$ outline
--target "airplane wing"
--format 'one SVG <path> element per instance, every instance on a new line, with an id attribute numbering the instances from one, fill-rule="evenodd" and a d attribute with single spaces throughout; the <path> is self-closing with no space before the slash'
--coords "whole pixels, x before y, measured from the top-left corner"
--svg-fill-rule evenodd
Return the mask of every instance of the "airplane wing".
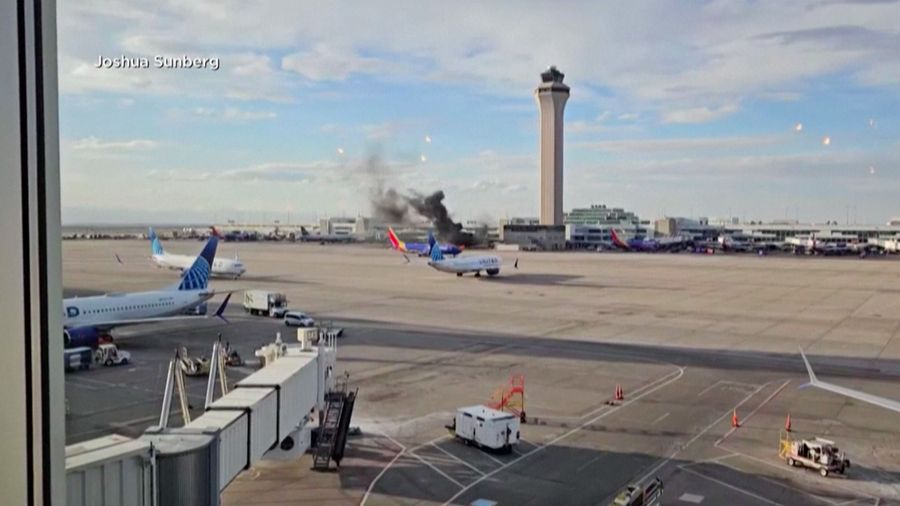
<path id="1" fill-rule="evenodd" d="M 900 412 L 900 402 L 840 386 L 825 382 L 819 381 L 815 375 L 809 362 L 801 347 L 800 352 L 805 364 L 810 379 L 809 385 L 834 393 L 859 400 L 865 402 L 896 412 Z"/>

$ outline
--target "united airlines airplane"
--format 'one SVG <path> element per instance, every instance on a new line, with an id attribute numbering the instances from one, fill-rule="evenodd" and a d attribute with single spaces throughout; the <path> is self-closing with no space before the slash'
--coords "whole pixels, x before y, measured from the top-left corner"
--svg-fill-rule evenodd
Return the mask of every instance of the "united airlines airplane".
<path id="1" fill-rule="evenodd" d="M 431 259 L 427 264 L 438 271 L 453 273 L 460 277 L 466 273 L 474 273 L 475 277 L 480 277 L 483 270 L 488 276 L 494 276 L 499 274 L 501 265 L 501 258 L 496 256 L 462 256 L 454 258 L 445 258 L 441 250 L 440 244 L 434 243 L 431 248 Z"/>
<path id="2" fill-rule="evenodd" d="M 191 266 L 194 261 L 194 257 L 188 255 L 184 255 L 169 253 L 164 250 L 158 237 L 151 226 L 148 233 L 151 244 L 152 260 L 160 267 L 183 271 Z M 211 267 L 211 274 L 214 276 L 229 277 L 235 279 L 244 274 L 246 270 L 244 265 L 235 255 L 235 259 L 215 259 Z"/>
<path id="3" fill-rule="evenodd" d="M 211 236 L 201 253 L 194 261 L 190 268 L 184 272 L 179 282 L 172 286 L 154 291 L 96 296 L 67 298 L 63 300 L 64 314 L 63 322 L 65 347 L 87 346 L 95 347 L 101 337 L 114 327 L 179 319 L 198 318 L 194 316 L 182 316 L 185 311 L 196 307 L 215 295 L 215 291 L 207 288 L 211 264 L 213 264 L 218 240 L 216 236 Z M 220 319 L 231 294 L 229 294 L 215 313 Z"/>

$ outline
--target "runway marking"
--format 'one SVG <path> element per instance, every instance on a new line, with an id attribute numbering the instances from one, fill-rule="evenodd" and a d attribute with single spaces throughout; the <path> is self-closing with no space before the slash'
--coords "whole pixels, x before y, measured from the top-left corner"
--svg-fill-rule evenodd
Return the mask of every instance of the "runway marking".
<path id="1" fill-rule="evenodd" d="M 407 452 L 407 455 L 410 455 L 417 459 L 448 480 L 461 488 L 465 487 L 459 482 L 422 457 L 415 453 L 410 451 L 411 452 Z"/>
<path id="2" fill-rule="evenodd" d="M 785 506 L 780 503 L 775 502 L 754 493 L 709 476 L 700 473 L 688 468 L 679 468 L 684 471 L 695 475 L 699 477 L 713 482 L 732 490 L 754 498 L 758 500 L 774 506 Z"/>
<path id="3" fill-rule="evenodd" d="M 365 504 L 369 497 L 375 485 L 387 470 L 395 464 L 398 459 L 406 452 L 406 447 L 386 434 L 382 432 L 382 435 L 394 444 L 398 446 L 400 450 L 388 464 L 384 466 L 381 470 L 370 483 L 360 503 L 361 506 Z"/>
<path id="4" fill-rule="evenodd" d="M 704 496 L 696 494 L 684 493 L 679 497 L 679 501 L 683 502 L 687 502 L 696 504 L 700 504 L 704 500 Z"/>
<path id="5" fill-rule="evenodd" d="M 657 423 L 665 419 L 666 418 L 670 415 L 670 412 L 666 412 L 666 413 L 654 420 L 651 424 L 651 425 L 655 425 Z"/>
<path id="6" fill-rule="evenodd" d="M 744 423 L 748 420 L 757 412 L 781 392 L 792 380 L 788 379 L 777 389 L 759 405 L 744 418 Z M 733 434 L 738 427 L 732 427 L 729 431 L 718 440 L 714 445 L 716 448 L 732 434 Z"/>
<path id="7" fill-rule="evenodd" d="M 431 446 L 437 449 L 451 458 L 459 462 L 479 474 L 483 476 L 485 473 L 479 469 L 446 450 L 437 445 L 432 442 Z"/>
<path id="8" fill-rule="evenodd" d="M 780 471 L 791 470 L 783 465 L 777 465 L 772 462 L 766 460 L 722 445 L 717 448 L 732 452 L 741 457 L 749 459 Z M 846 486 L 837 480 L 829 480 L 828 483 L 849 492 L 873 499 L 878 499 L 878 497 L 870 494 L 861 490 L 856 490 Z M 804 470 L 795 469 L 791 474 L 799 477 L 808 483 L 821 483 L 816 481 L 804 477 L 806 476 L 817 477 L 817 474 L 801 472 Z M 818 498 L 820 497 L 807 492 L 802 493 Z M 826 502 L 832 502 L 826 499 L 825 499 Z"/>
<path id="9" fill-rule="evenodd" d="M 758 385 L 740 382 L 731 381 L 727 380 L 720 380 L 703 389 L 697 396 L 699 397 L 702 396 L 719 385 L 723 384 L 727 384 L 739 386 L 745 386 L 753 388 L 760 386 Z"/>
<path id="10" fill-rule="evenodd" d="M 640 478 L 637 482 L 642 482 L 654 474 L 669 462 L 682 451 L 689 447 L 707 432 L 717 425 L 729 415 L 733 411 L 730 409 L 715 420 L 694 436 L 684 444 L 680 446 L 668 456 L 663 459 Z M 766 386 L 770 383 L 759 386 L 754 392 L 749 394 L 731 409 L 736 409 L 742 405 L 754 396 Z"/>
<path id="11" fill-rule="evenodd" d="M 483 455 L 495 462 L 499 465 L 504 465 L 504 462 L 494 457 L 488 453 L 483 451 Z"/>
<path id="12" fill-rule="evenodd" d="M 576 473 L 580 472 L 581 471 L 588 466 L 593 463 L 600 459 L 600 456 L 596 456 L 580 466 L 576 469 Z"/>
<path id="13" fill-rule="evenodd" d="M 515 459 L 506 463 L 499 468 L 481 477 L 463 488 L 443 503 L 446 506 L 470 489 L 479 483 L 502 471 L 524 459 L 582 430 L 589 425 L 639 400 L 645 396 L 650 394 L 676 381 L 682 377 L 684 373 L 684 367 L 678 367 L 677 371 L 673 371 L 645 386 L 652 387 L 641 393 L 630 398 L 612 409 L 600 414 L 543 445 L 539 446 Z"/>
<path id="14" fill-rule="evenodd" d="M 717 457 L 702 460 L 690 463 L 691 464 L 683 464 L 678 467 L 691 467 L 704 464 L 714 463 L 718 463 L 724 460 L 738 456 L 741 456 L 737 453 L 728 453 L 730 454 L 721 455 Z"/>

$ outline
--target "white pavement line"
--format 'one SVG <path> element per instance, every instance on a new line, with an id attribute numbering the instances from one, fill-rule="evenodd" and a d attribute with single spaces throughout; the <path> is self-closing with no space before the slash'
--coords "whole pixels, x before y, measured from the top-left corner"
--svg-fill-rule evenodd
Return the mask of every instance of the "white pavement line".
<path id="1" fill-rule="evenodd" d="M 718 381 L 707 387 L 698 393 L 698 397 L 702 396 L 707 393 L 714 388 L 720 385 L 731 385 L 744 386 L 752 388 L 757 388 L 759 385 L 747 383 L 731 381 L 727 380 L 718 380 Z"/>
<path id="2" fill-rule="evenodd" d="M 728 411 L 715 420 L 694 436 L 686 443 L 681 445 L 666 458 L 662 459 L 638 480 L 635 481 L 639 483 L 643 482 L 655 473 L 675 457 L 683 450 L 689 447 L 707 432 L 717 425 L 731 413 Z M 769 383 L 760 386 L 753 392 L 749 394 L 732 409 L 736 409 L 753 397 Z"/>
<path id="3" fill-rule="evenodd" d="M 770 402 L 775 397 L 792 381 L 788 379 L 777 389 L 759 405 L 744 418 L 744 423 L 748 420 L 760 409 Z M 738 427 L 732 427 L 729 431 L 718 440 L 713 446 L 717 447 L 730 436 Z M 736 408 L 741 406 L 736 406 Z"/>
<path id="4" fill-rule="evenodd" d="M 740 455 L 737 453 L 728 453 L 730 454 L 721 455 L 717 457 L 712 458 L 698 461 L 687 464 L 682 464 L 678 466 L 680 468 L 697 466 L 698 465 L 713 463 L 718 463 L 725 460 L 735 457 Z"/>
<path id="5" fill-rule="evenodd" d="M 829 498 L 799 489 L 792 489 L 798 491 L 813 498 L 832 505 L 836 506 L 840 503 Z M 786 485 L 760 474 L 755 477 L 762 481 L 770 483 L 776 487 L 788 490 L 792 490 Z M 722 466 L 726 467 L 740 473 L 745 474 L 748 472 L 747 471 L 729 463 L 722 463 Z M 854 502 L 862 499 L 857 497 Z"/>
<path id="6" fill-rule="evenodd" d="M 451 458 L 471 469 L 477 473 L 483 476 L 485 473 L 479 469 L 465 461 L 459 457 L 453 454 L 437 445 L 432 443 L 431 446 L 437 449 Z"/>
<path id="7" fill-rule="evenodd" d="M 780 503 L 778 503 L 765 498 L 754 493 L 709 476 L 700 473 L 688 468 L 682 468 L 683 471 L 693 474 L 699 477 L 713 482 L 732 490 L 754 498 L 758 500 L 774 506 L 784 506 Z"/>
<path id="8" fill-rule="evenodd" d="M 448 435 L 445 435 L 438 437 L 424 443 L 422 443 L 409 449 L 409 451 L 413 452 L 417 450 L 436 443 L 452 436 Z"/>
<path id="9" fill-rule="evenodd" d="M 420 461 L 451 482 L 455 484 L 461 488 L 465 487 L 459 482 L 419 455 L 413 452 L 407 452 L 407 455 L 411 455 Z"/>
<path id="10" fill-rule="evenodd" d="M 582 470 L 587 467 L 601 458 L 601 456 L 596 456 L 583 464 L 576 469 L 576 473 L 580 472 Z"/>
<path id="11" fill-rule="evenodd" d="M 384 474 L 406 451 L 406 447 L 383 432 L 382 435 L 400 448 L 400 450 L 390 462 L 377 474 L 368 487 L 360 503 L 360 506 L 365 505 L 375 485 Z"/>
<path id="12" fill-rule="evenodd" d="M 741 457 L 746 458 L 781 471 L 792 469 L 782 465 L 778 465 L 769 461 L 722 445 L 717 448 L 736 453 Z M 864 496 L 873 499 L 880 499 L 876 496 L 868 493 L 861 490 L 857 490 L 842 484 L 840 480 L 832 479 L 827 482 L 836 487 L 852 493 Z M 795 469 L 794 471 L 799 472 L 799 476 L 805 481 L 809 483 L 821 483 L 820 481 L 807 478 L 805 476 L 815 477 L 819 476 L 812 473 L 806 473 L 801 470 Z"/>
<path id="13" fill-rule="evenodd" d="M 483 455 L 487 457 L 491 460 L 495 462 L 499 465 L 504 465 L 504 462 L 494 457 L 488 453 L 487 452 L 483 452 Z"/>
<path id="14" fill-rule="evenodd" d="M 666 412 L 666 413 L 659 417 L 650 424 L 653 425 L 663 420 L 669 416 L 670 414 L 670 412 Z"/>
<path id="15" fill-rule="evenodd" d="M 490 477 L 528 457 L 556 443 L 581 430 L 591 424 L 622 408 L 627 406 L 681 378 L 684 373 L 684 367 L 678 367 L 678 369 L 669 373 L 648 385 L 657 385 L 633 397 L 610 410 L 604 412 L 565 433 L 542 445 L 508 462 L 464 487 L 453 496 L 443 503 L 444 506 L 448 505 L 458 497 L 482 481 Z"/>

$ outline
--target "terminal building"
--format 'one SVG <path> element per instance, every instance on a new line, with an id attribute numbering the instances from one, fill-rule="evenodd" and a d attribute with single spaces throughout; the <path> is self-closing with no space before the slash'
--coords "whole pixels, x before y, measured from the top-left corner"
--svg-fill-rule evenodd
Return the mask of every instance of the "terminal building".
<path id="1" fill-rule="evenodd" d="M 584 208 L 576 208 L 565 214 L 566 240 L 569 247 L 575 249 L 607 247 L 612 245 L 611 230 L 615 229 L 628 236 L 652 236 L 654 232 L 653 225 L 648 221 L 643 221 L 634 213 L 621 208 L 615 208 L 600 204 Z"/>

